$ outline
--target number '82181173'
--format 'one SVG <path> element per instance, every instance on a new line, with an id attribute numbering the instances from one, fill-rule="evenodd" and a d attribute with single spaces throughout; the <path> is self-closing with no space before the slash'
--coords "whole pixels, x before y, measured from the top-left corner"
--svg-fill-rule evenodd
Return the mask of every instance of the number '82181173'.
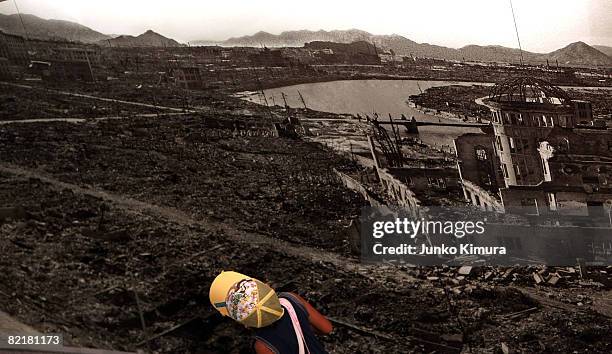
<path id="1" fill-rule="evenodd" d="M 63 345 L 63 339 L 61 335 L 45 335 L 41 334 L 39 335 L 5 335 L 3 339 L 0 343 L 0 349 L 2 345 L 6 346 L 33 345 L 59 346 Z"/>

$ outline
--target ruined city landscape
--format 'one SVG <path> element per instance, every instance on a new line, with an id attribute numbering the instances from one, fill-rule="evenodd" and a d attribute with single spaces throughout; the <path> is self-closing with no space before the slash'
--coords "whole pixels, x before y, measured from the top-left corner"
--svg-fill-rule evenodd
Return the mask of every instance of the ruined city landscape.
<path id="1" fill-rule="evenodd" d="M 62 333 L 66 352 L 93 353 L 252 353 L 253 341 L 247 328 L 224 318 L 210 305 L 208 293 L 212 281 L 222 270 L 234 270 L 268 282 L 276 291 L 296 291 L 332 321 L 334 331 L 320 339 L 330 353 L 612 353 L 612 243 L 597 242 L 594 235 L 612 236 L 612 48 L 579 41 L 546 53 L 498 46 L 469 45 L 458 49 L 417 42 L 401 35 L 376 35 L 362 30 L 296 30 L 274 34 L 263 32 L 220 40 L 181 41 L 165 36 L 153 22 L 142 34 L 108 35 L 77 23 L 14 12 L 13 1 L 0 1 L 0 42 L 0 332 Z M 532 260 L 528 265 L 496 265 L 485 256 L 467 256 L 463 266 L 450 265 L 454 257 L 437 257 L 438 265 L 422 266 L 397 262 L 361 262 L 360 215 L 364 207 L 399 209 L 421 216 L 435 206 L 503 216 L 520 209 L 515 224 L 537 226 L 543 238 L 500 235 L 497 243 L 524 250 L 542 246 L 559 253 L 585 248 L 591 256 L 559 265 Z M 576 237 L 576 226 L 563 224 L 564 210 L 569 210 L 583 232 Z"/>

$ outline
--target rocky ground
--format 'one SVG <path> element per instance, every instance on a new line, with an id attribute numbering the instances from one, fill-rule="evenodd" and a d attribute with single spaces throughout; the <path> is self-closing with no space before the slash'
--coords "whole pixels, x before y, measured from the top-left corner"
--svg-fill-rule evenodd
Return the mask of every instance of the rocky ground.
<path id="1" fill-rule="evenodd" d="M 49 89 L 42 89 L 34 90 L 24 87 L 4 85 L 0 84 L 0 104 L 2 108 L 0 112 L 0 121 L 36 119 L 71 118 L 80 118 L 85 117 L 90 118 L 111 117 L 141 114 L 154 114 L 160 111 L 151 107 L 141 107 L 108 102 L 85 98 L 70 97 Z"/>
<path id="2" fill-rule="evenodd" d="M 467 274 L 452 267 L 411 269 L 384 266 L 366 267 L 349 258 L 326 257 L 322 247 L 301 248 L 293 243 L 266 244 L 239 240 L 233 232 L 243 232 L 213 220 L 196 220 L 173 208 L 151 209 L 113 194 L 103 194 L 48 178 L 14 172 L 0 175 L 4 203 L 22 208 L 11 220 L 5 219 L 2 226 L 0 281 L 5 285 L 0 293 L 2 309 L 40 330 L 61 332 L 75 345 L 124 349 L 147 348 L 162 352 L 248 352 L 250 345 L 248 332 L 230 321 L 218 317 L 208 304 L 207 289 L 214 276 L 221 270 L 234 269 L 269 281 L 275 288 L 298 291 L 336 321 L 336 331 L 324 341 L 333 352 L 457 352 L 462 349 L 477 352 L 501 351 L 501 342 L 511 350 L 557 352 L 608 352 L 612 345 L 609 335 L 612 322 L 603 309 L 610 309 L 608 285 L 581 279 L 566 269 L 474 269 Z M 562 283 L 534 285 L 530 273 L 561 274 Z M 142 311 L 147 327 L 143 331 L 139 318 Z M 593 276 L 611 270 L 591 270 Z M 148 346 L 141 342 L 153 337 Z"/>
<path id="3" fill-rule="evenodd" d="M 335 179 L 334 168 L 349 172 L 359 169 L 354 162 L 314 143 L 268 135 L 262 123 L 276 118 L 264 111 L 236 112 L 234 106 L 220 104 L 213 112 L 204 110 L 189 115 L 94 121 L 75 124 L 62 122 L 3 125 L 0 133 L 0 309 L 41 331 L 60 332 L 74 345 L 132 350 L 141 349 L 167 353 L 249 353 L 252 342 L 246 329 L 217 315 L 208 302 L 207 291 L 213 277 L 222 270 L 236 270 L 270 282 L 276 289 L 297 291 L 334 320 L 336 330 L 323 340 L 331 353 L 452 352 L 611 352 L 610 267 L 584 270 L 544 268 L 408 268 L 389 265 L 363 265 L 351 254 L 347 227 L 366 202 Z M 537 283 L 534 273 L 543 279 Z"/>

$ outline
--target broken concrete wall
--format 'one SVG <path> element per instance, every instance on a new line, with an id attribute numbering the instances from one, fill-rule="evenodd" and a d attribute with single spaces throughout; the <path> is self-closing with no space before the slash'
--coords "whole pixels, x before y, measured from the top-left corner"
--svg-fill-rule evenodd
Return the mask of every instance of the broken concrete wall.
<path id="1" fill-rule="evenodd" d="M 459 137 L 454 141 L 455 149 L 458 161 L 458 166 L 460 175 L 463 180 L 468 180 L 484 189 L 493 192 L 497 190 L 499 185 L 503 185 L 503 177 L 498 174 L 499 163 L 494 146 L 494 138 L 492 135 L 478 134 L 466 134 Z"/>
<path id="2" fill-rule="evenodd" d="M 339 178 L 346 187 L 352 190 L 357 192 L 363 196 L 365 200 L 367 200 L 370 205 L 374 207 L 382 207 L 385 203 L 377 197 L 373 192 L 369 190 L 363 185 L 361 183 L 350 176 L 339 171 L 335 169 L 334 171 Z"/>
<path id="3" fill-rule="evenodd" d="M 406 183 L 412 191 L 419 192 L 426 191 L 432 189 L 442 191 L 450 190 L 459 188 L 459 174 L 455 168 L 388 168 L 390 173 L 400 180 Z"/>
<path id="4" fill-rule="evenodd" d="M 500 212 L 504 212 L 504 206 L 503 204 L 497 195 L 493 194 L 477 185 L 467 180 L 463 180 L 462 183 L 464 194 L 465 199 L 473 205 L 481 207 L 483 210 L 487 210 Z"/>
<path id="5" fill-rule="evenodd" d="M 418 215 L 419 210 L 421 203 L 416 194 L 402 181 L 398 179 L 386 169 L 378 169 L 378 172 L 381 184 L 387 196 L 398 205 L 404 208 L 415 215 Z"/>

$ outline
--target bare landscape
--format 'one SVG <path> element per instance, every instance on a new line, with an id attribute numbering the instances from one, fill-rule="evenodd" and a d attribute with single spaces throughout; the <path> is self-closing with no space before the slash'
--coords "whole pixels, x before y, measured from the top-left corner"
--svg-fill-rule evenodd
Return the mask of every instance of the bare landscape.
<path id="1" fill-rule="evenodd" d="M 62 333 L 67 347 L 164 353 L 251 353 L 254 344 L 247 328 L 222 317 L 208 302 L 209 285 L 220 271 L 233 270 L 267 281 L 277 291 L 294 291 L 305 298 L 334 324 L 334 331 L 320 340 L 331 353 L 499 353 L 544 352 L 609 353 L 612 349 L 612 253 L 606 246 L 589 261 L 578 259 L 570 265 L 533 265 L 499 266 L 483 257 L 458 268 L 441 257 L 439 266 L 420 266 L 398 262 L 362 263 L 358 220 L 364 207 L 404 208 L 418 213 L 434 205 L 508 214 L 513 206 L 534 206 L 551 221 L 560 214 L 567 199 L 608 213 L 583 216 L 580 222 L 597 219 L 600 230 L 608 230 L 612 152 L 612 57 L 582 42 L 548 54 L 526 53 L 521 59 L 484 48 L 441 49 L 392 36 L 376 36 L 364 31 L 301 32 L 272 35 L 264 33 L 222 41 L 183 44 L 150 30 L 139 36 L 109 36 L 68 23 L 51 23 L 27 14 L 25 35 L 15 15 L 0 15 L 0 330 L 16 320 L 34 333 Z M 419 92 L 400 92 L 403 115 L 381 110 L 364 113 L 335 111 L 337 106 L 315 109 L 310 102 L 327 102 L 294 86 L 369 80 L 411 81 Z M 463 83 L 422 88 L 420 83 L 438 81 Z M 55 38 L 45 35 L 53 24 Z"/>

